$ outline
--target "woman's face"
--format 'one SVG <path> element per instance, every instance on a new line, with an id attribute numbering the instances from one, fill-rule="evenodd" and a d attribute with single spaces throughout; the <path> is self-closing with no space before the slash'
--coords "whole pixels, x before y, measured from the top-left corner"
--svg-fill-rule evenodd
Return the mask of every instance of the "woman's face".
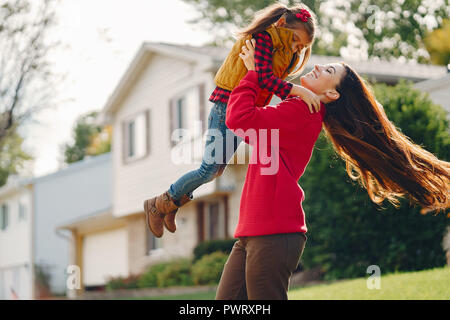
<path id="1" fill-rule="evenodd" d="M 339 63 L 332 63 L 325 65 L 315 65 L 312 71 L 304 75 L 300 78 L 301 84 L 304 87 L 312 91 L 319 96 L 322 102 L 327 103 L 331 102 L 339 98 L 339 94 L 336 90 L 336 87 L 340 82 L 342 78 L 346 72 L 344 66 Z"/>

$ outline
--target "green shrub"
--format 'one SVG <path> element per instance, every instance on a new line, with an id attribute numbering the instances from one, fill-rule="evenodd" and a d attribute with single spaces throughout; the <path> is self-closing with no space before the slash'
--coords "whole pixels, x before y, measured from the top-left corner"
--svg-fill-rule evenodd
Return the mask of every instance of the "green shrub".
<path id="1" fill-rule="evenodd" d="M 191 275 L 191 269 L 192 261 L 189 259 L 179 259 L 174 261 L 167 265 L 165 269 L 161 270 L 157 275 L 157 281 L 158 287 L 181 286 L 188 286 L 193 285 L 193 281 Z"/>
<path id="2" fill-rule="evenodd" d="M 193 252 L 194 254 L 194 261 L 198 260 L 205 255 L 210 254 L 217 251 L 221 251 L 225 253 L 230 253 L 233 246 L 236 241 L 236 239 L 227 239 L 223 240 L 216 240 L 206 241 L 201 243 L 195 247 Z"/>
<path id="3" fill-rule="evenodd" d="M 193 280 L 196 285 L 204 285 L 217 284 L 220 280 L 221 275 L 226 261 L 229 255 L 221 251 L 217 251 L 207 255 L 205 255 L 195 263 L 192 267 L 192 276 Z"/>
<path id="4" fill-rule="evenodd" d="M 139 288 L 143 288 L 156 287 L 158 286 L 157 278 L 158 274 L 165 270 L 171 263 L 169 262 L 162 262 L 164 263 L 160 263 L 150 266 L 147 271 L 143 274 L 142 275 L 138 283 Z"/>
<path id="5" fill-rule="evenodd" d="M 140 277 L 139 275 L 131 275 L 127 277 L 110 277 L 106 285 L 106 290 L 110 291 L 114 290 L 123 289 L 133 289 L 138 288 L 138 284 Z"/>

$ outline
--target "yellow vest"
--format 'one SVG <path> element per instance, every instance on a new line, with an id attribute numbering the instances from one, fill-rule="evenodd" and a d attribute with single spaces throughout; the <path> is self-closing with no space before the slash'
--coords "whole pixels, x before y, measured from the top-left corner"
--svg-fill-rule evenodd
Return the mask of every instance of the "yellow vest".
<path id="1" fill-rule="evenodd" d="M 273 72 L 275 76 L 281 79 L 285 79 L 298 63 L 300 56 L 292 51 L 293 31 L 286 28 L 272 26 L 266 29 L 272 39 L 273 45 L 273 57 L 272 61 L 273 67 Z M 243 61 L 239 56 L 246 41 L 252 38 L 251 35 L 236 41 L 231 50 L 215 76 L 214 81 L 216 85 L 224 89 L 231 91 L 238 85 L 240 81 L 247 73 L 247 69 Z M 257 106 L 263 106 L 269 103 L 273 93 L 263 89 L 258 97 L 257 102 Z"/>

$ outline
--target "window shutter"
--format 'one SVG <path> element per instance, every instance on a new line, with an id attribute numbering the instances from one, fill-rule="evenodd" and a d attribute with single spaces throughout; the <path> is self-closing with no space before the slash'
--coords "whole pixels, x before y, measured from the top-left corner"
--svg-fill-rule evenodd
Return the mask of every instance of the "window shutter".
<path id="1" fill-rule="evenodd" d="M 4 230 L 4 206 L 2 205 L 0 205 L 0 230 Z"/>
<path id="2" fill-rule="evenodd" d="M 128 133 L 127 126 L 127 122 L 125 121 L 123 122 L 122 123 L 122 158 L 123 164 L 126 164 L 127 155 L 128 145 L 128 136 L 127 131 Z"/>
<path id="3" fill-rule="evenodd" d="M 173 147 L 175 143 L 171 140 L 172 133 L 175 129 L 176 123 L 176 119 L 175 114 L 176 116 L 175 109 L 175 100 L 173 99 L 169 99 L 169 142 L 171 147 Z"/>
<path id="4" fill-rule="evenodd" d="M 197 204 L 197 235 L 198 243 L 199 243 L 203 242 L 205 238 L 204 231 L 204 207 L 204 202 L 200 201 Z"/>

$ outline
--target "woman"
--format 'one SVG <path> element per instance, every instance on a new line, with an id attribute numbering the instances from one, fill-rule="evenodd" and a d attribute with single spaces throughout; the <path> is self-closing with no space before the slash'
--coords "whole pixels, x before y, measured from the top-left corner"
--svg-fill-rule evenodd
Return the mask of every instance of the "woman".
<path id="1" fill-rule="evenodd" d="M 289 98 L 274 107 L 255 108 L 255 98 L 260 90 L 254 69 L 253 47 L 249 42 L 240 55 L 249 71 L 231 95 L 226 116 L 226 124 L 236 135 L 244 137 L 253 130 L 271 134 L 263 140 L 259 134 L 245 141 L 258 149 L 271 150 L 271 160 L 279 164 L 277 172 L 270 174 L 263 173 L 269 165 L 259 160 L 260 151 L 253 150 L 241 198 L 239 220 L 234 236 L 238 238 L 225 265 L 215 299 L 286 299 L 290 276 L 296 268 L 305 246 L 307 229 L 301 203 L 304 199 L 304 194 L 297 182 L 303 173 L 312 153 L 313 147 L 324 123 L 324 130 L 337 152 L 346 162 L 348 175 L 366 188 L 372 201 L 379 204 L 385 199 L 398 206 L 398 197 L 408 197 L 412 203 L 416 203 L 428 210 L 444 210 L 449 207 L 450 163 L 437 159 L 434 155 L 414 144 L 391 123 L 363 80 L 346 63 L 335 63 L 323 66 L 316 65 L 312 71 L 301 78 L 302 85 L 317 94 L 323 104 L 319 113 L 310 114 L 306 104 L 297 97 Z M 272 139 L 273 134 L 279 139 Z"/>

